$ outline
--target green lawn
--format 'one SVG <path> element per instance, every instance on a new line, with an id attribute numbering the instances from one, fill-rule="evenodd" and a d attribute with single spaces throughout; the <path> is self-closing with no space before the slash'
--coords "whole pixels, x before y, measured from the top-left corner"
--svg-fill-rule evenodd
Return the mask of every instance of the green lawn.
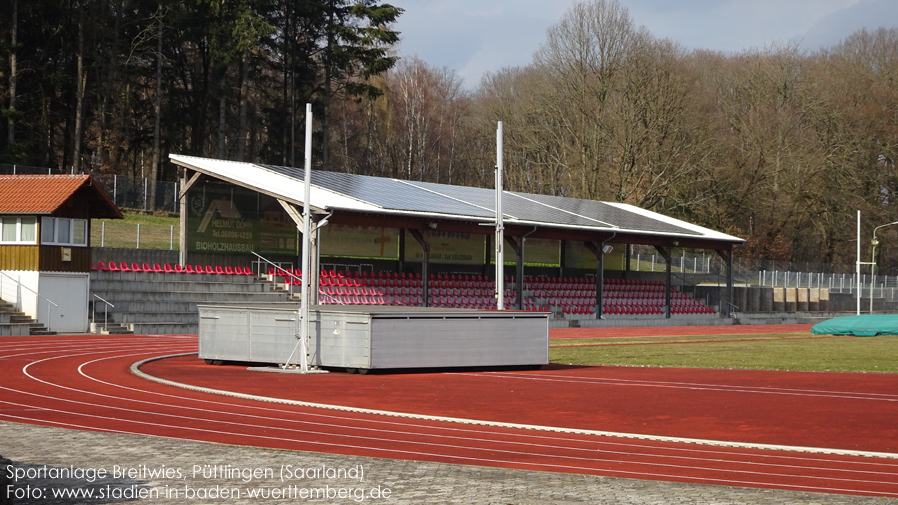
<path id="1" fill-rule="evenodd" d="M 807 333 L 786 333 L 712 336 L 612 338 L 592 339 L 553 339 L 550 343 L 550 359 L 551 363 L 570 364 L 646 366 L 812 371 L 898 373 L 898 336 L 858 337 L 840 337 L 818 336 Z"/>
<path id="2" fill-rule="evenodd" d="M 172 249 L 177 250 L 179 246 L 179 221 L 177 217 L 162 217 L 147 215 L 125 214 L 123 220 L 107 220 L 93 219 L 91 225 L 91 244 L 95 247 L 101 247 L 102 242 L 104 247 L 127 248 L 137 248 L 137 225 L 140 224 L 140 241 L 139 248 L 144 249 Z M 102 236 L 105 223 L 105 238 Z"/>

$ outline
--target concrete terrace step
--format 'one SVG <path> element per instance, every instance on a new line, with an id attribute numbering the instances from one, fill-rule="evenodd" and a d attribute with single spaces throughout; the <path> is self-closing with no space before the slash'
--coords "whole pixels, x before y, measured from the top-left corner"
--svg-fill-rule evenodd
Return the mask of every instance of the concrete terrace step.
<path id="1" fill-rule="evenodd" d="M 216 302 L 241 301 L 248 302 L 285 301 L 288 297 L 287 293 L 279 292 L 198 292 L 187 291 L 163 292 L 119 291 L 96 290 L 92 289 L 91 292 L 109 301 L 118 307 L 119 303 L 134 302 L 187 302 L 191 303 Z M 95 301 L 98 313 L 102 312 L 104 303 L 100 301 Z"/>
<path id="2" fill-rule="evenodd" d="M 116 280 L 124 280 L 148 282 L 164 282 L 168 281 L 199 282 L 214 282 L 231 284 L 244 283 L 251 284 L 257 280 L 256 276 L 236 275 L 197 274 L 159 273 L 137 272 L 113 272 L 93 271 L 90 276 L 91 281 Z"/>
<path id="3" fill-rule="evenodd" d="M 26 336 L 30 335 L 31 328 L 29 324 L 25 323 L 6 323 L 0 322 L 0 337 L 7 336 Z"/>
<path id="4" fill-rule="evenodd" d="M 97 280 L 91 282 L 91 291 L 130 291 L 153 292 L 189 291 L 198 292 L 264 292 L 270 290 L 270 286 L 267 282 L 247 283 L 231 283 L 203 281 L 150 281 L 128 280 Z"/>
<path id="5" fill-rule="evenodd" d="M 127 312 L 114 314 L 110 313 L 110 321 L 115 323 L 128 325 L 134 323 L 161 323 L 198 324 L 199 319 L 199 315 L 198 311 L 190 311 L 188 312 Z"/>
<path id="6" fill-rule="evenodd" d="M 157 322 L 155 323 L 131 323 L 124 325 L 132 330 L 134 334 L 143 335 L 171 335 L 194 334 L 198 333 L 198 324 L 171 322 Z"/>
<path id="7" fill-rule="evenodd" d="M 158 312 L 196 312 L 198 305 L 205 304 L 225 303 L 227 304 L 243 302 L 256 304 L 261 303 L 281 303 L 287 301 L 286 297 L 274 295 L 269 297 L 262 298 L 258 297 L 241 300 L 226 299 L 214 301 L 210 300 L 168 301 L 118 301 L 114 307 L 109 307 L 107 312 L 104 304 L 100 303 L 96 305 L 97 319 L 101 320 L 106 313 L 111 317 L 115 314 L 129 313 Z"/>

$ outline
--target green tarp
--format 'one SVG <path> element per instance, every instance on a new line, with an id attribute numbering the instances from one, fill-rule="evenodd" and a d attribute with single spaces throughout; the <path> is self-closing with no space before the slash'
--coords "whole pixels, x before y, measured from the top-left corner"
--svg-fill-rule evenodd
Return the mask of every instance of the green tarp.
<path id="1" fill-rule="evenodd" d="M 813 326 L 812 330 L 812 334 L 842 335 L 865 336 L 888 335 L 898 335 L 898 315 L 857 315 L 853 316 L 839 317 L 822 322 Z"/>

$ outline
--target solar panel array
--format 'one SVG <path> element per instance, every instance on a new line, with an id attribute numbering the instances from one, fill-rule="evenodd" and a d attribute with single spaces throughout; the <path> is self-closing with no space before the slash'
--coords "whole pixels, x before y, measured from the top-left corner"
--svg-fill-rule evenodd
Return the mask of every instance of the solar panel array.
<path id="1" fill-rule="evenodd" d="M 328 190 L 384 209 L 414 213 L 426 213 L 489 220 L 494 218 L 495 191 L 490 189 L 401 180 L 334 172 L 312 171 L 312 184 Z M 505 219 L 559 226 L 571 226 L 615 230 L 626 230 L 698 236 L 702 233 L 601 202 L 553 196 L 529 194 L 505 191 L 504 195 L 503 208 Z M 304 179 L 304 169 L 269 165 L 256 165 L 265 169 L 300 181 Z"/>

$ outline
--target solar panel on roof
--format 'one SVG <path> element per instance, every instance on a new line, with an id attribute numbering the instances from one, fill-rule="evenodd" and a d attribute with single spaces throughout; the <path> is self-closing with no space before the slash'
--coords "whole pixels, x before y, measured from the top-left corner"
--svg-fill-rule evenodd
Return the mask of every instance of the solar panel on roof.
<path id="1" fill-rule="evenodd" d="M 589 217 L 612 225 L 622 229 L 646 231 L 661 233 L 670 233 L 692 235 L 702 235 L 700 233 L 622 209 L 602 202 L 544 195 L 538 195 L 519 193 L 510 193 L 521 199 L 531 200 L 548 208 L 555 208 L 570 212 L 578 216 Z M 562 214 L 556 216 L 561 224 L 573 224 L 577 221 L 585 221 L 573 216 L 567 218 Z M 584 226 L 597 226 L 599 223 L 593 222 Z"/>
<path id="2" fill-rule="evenodd" d="M 482 217 L 491 215 L 491 211 L 431 192 L 416 186 L 392 179 L 333 172 L 312 171 L 312 184 L 386 209 Z M 304 173 L 301 169 L 263 165 L 264 168 L 304 181 Z"/>
<path id="3" fill-rule="evenodd" d="M 313 183 L 318 189 L 316 204 L 331 209 L 362 210 L 375 213 L 377 208 L 400 213 L 419 214 L 440 214 L 478 220 L 493 220 L 495 194 L 493 189 L 457 186 L 330 172 L 312 171 Z M 573 227 L 667 235 L 682 235 L 712 238 L 716 240 L 736 241 L 740 239 L 628 206 L 595 201 L 506 191 L 503 206 L 506 220 L 560 227 Z M 302 168 L 250 164 L 172 155 L 174 162 L 215 175 L 222 174 L 224 179 L 251 186 L 257 179 L 267 181 L 266 190 L 276 195 L 279 189 L 285 197 L 296 199 L 296 183 L 301 184 L 304 172 Z M 262 170 L 290 179 L 285 181 L 259 173 L 253 174 L 252 170 Z M 246 177 L 234 175 L 238 172 Z"/>

